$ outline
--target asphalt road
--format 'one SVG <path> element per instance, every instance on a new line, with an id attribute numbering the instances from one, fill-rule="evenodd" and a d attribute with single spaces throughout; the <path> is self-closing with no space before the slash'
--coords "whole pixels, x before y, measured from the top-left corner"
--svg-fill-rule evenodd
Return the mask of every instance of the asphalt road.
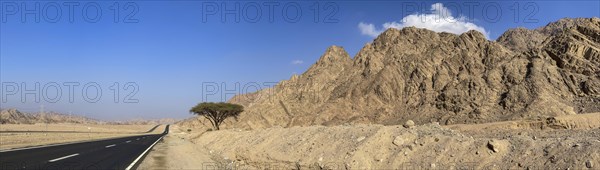
<path id="1" fill-rule="evenodd" d="M 143 158 L 142 153 L 147 154 L 145 151 L 158 140 L 168 132 L 169 125 L 167 125 L 163 134 L 142 135 L 86 142 L 36 148 L 10 151 L 0 152 L 0 169 L 84 169 L 127 169 L 138 157 Z M 139 164 L 140 160 L 135 164 Z M 133 165 L 134 169 L 137 165 Z"/>

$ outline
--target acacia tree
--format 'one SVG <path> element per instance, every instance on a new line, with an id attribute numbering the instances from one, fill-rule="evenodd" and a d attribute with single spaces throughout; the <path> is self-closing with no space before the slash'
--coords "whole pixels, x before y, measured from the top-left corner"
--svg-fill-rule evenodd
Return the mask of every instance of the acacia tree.
<path id="1" fill-rule="evenodd" d="M 205 103 L 200 103 L 190 109 L 190 112 L 197 115 L 202 116 L 209 120 L 214 128 L 218 131 L 220 125 L 226 118 L 231 117 L 237 118 L 240 113 L 243 112 L 243 106 L 236 104 L 227 103 L 221 102 L 217 103 L 209 102 L 203 102 Z"/>

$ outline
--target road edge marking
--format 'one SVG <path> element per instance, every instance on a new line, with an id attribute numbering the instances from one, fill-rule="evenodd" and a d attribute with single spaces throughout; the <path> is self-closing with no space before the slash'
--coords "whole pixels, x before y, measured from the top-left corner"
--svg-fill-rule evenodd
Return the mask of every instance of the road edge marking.
<path id="1" fill-rule="evenodd" d="M 47 161 L 50 162 L 54 162 L 65 159 L 72 157 L 77 156 L 80 154 L 78 153 L 74 154 L 69 155 L 54 159 Z"/>
<path id="2" fill-rule="evenodd" d="M 158 139 L 151 145 L 141 154 L 124 170 L 131 170 L 134 166 L 148 151 L 162 139 L 165 135 L 163 135 Z"/>

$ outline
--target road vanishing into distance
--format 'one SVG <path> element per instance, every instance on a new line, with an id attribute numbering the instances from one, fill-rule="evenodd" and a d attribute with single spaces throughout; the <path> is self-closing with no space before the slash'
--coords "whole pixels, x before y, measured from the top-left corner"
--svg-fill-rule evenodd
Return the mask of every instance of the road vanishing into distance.
<path id="1" fill-rule="evenodd" d="M 139 164 L 150 149 L 155 144 L 165 135 L 169 132 L 169 125 L 167 125 L 163 134 L 141 135 L 77 143 L 50 146 L 46 146 L 0 151 L 0 169 L 88 169 L 96 169 L 100 170 L 113 169 L 135 169 Z"/>

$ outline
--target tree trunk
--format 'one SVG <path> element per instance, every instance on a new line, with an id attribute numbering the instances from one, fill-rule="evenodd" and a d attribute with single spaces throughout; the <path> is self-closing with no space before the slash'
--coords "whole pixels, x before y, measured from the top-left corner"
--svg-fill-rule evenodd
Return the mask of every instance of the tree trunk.
<path id="1" fill-rule="evenodd" d="M 216 128 L 218 130 L 219 129 L 217 123 L 216 125 L 216 121 L 212 119 L 212 118 L 208 116 L 204 116 L 205 118 L 209 120 L 209 121 L 213 127 L 214 128 Z"/>
<path id="2" fill-rule="evenodd" d="M 215 122 L 215 124 L 216 130 L 220 130 L 220 127 L 219 127 L 222 121 L 220 122 Z"/>

